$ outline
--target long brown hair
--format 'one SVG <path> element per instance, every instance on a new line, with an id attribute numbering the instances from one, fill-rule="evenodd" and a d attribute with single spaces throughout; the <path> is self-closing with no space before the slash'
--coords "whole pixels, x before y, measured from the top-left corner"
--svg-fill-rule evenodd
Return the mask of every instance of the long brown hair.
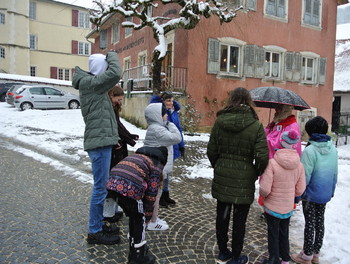
<path id="1" fill-rule="evenodd" d="M 116 85 L 108 91 L 109 98 L 110 97 L 124 96 L 124 92 L 123 88 L 122 88 L 118 85 Z M 121 106 L 118 104 L 117 103 L 114 107 L 114 110 L 116 114 L 120 112 L 121 110 Z"/>
<path id="2" fill-rule="evenodd" d="M 223 109 L 227 109 L 237 107 L 243 104 L 250 107 L 253 114 L 256 119 L 259 119 L 257 114 L 255 110 L 255 105 L 251 97 L 250 92 L 246 89 L 242 87 L 238 87 L 231 91 L 230 91 L 226 107 Z"/>

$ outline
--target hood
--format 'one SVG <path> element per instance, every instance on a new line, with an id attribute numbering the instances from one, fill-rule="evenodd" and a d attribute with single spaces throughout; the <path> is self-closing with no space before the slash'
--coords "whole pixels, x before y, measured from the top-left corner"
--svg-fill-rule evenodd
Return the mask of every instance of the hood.
<path id="1" fill-rule="evenodd" d="M 88 60 L 89 68 L 89 72 L 93 74 L 94 75 L 99 75 L 103 73 L 107 70 L 108 66 L 108 64 L 106 60 L 106 56 L 102 54 L 96 53 L 98 54 L 93 54 L 89 56 L 89 62 Z"/>
<path id="2" fill-rule="evenodd" d="M 222 110 L 217 113 L 217 121 L 216 121 L 218 125 L 221 129 L 234 132 L 238 132 L 249 126 L 257 121 L 258 120 L 254 118 L 253 113 L 250 107 L 246 105 L 240 105 L 240 106 Z"/>
<path id="3" fill-rule="evenodd" d="M 315 149 L 318 152 L 322 155 L 326 155 L 331 152 L 333 148 L 333 144 L 332 141 L 323 142 L 309 141 L 309 142 Z"/>
<path id="4" fill-rule="evenodd" d="M 79 89 L 79 84 L 81 79 L 87 76 L 92 76 L 91 74 L 83 70 L 79 67 L 77 67 L 79 66 L 75 67 L 75 71 L 72 79 L 72 85 L 75 89 Z"/>
<path id="5" fill-rule="evenodd" d="M 278 150 L 277 150 L 274 156 L 275 161 L 282 167 L 285 169 L 290 170 L 294 169 L 298 167 L 300 163 L 300 158 L 297 151 L 293 149 L 280 149 Z"/>
<path id="6" fill-rule="evenodd" d="M 150 103 L 145 109 L 145 118 L 148 124 L 149 125 L 153 123 L 155 123 L 159 124 L 163 126 L 162 111 L 163 104 L 161 103 Z"/>

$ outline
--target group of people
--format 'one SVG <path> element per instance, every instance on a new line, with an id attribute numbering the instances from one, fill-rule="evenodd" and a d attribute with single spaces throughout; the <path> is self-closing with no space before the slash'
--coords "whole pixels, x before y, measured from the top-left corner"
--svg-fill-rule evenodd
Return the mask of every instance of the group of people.
<path id="1" fill-rule="evenodd" d="M 91 160 L 94 183 L 90 201 L 89 232 L 87 238 L 88 244 L 105 244 L 110 245 L 120 243 L 119 228 L 112 224 L 121 218 L 124 212 L 129 218 L 129 231 L 128 235 L 130 250 L 128 258 L 129 263 L 136 263 L 150 264 L 155 262 L 155 257 L 147 252 L 145 230 L 166 231 L 169 227 L 165 220 L 158 218 L 159 206 L 167 207 L 177 203 L 170 198 L 169 187 L 169 178 L 173 169 L 173 161 L 181 156 L 185 158 L 185 147 L 178 113 L 180 105 L 169 91 L 152 97 L 150 103 L 145 110 L 145 116 L 148 126 L 143 147 L 137 149 L 135 154 L 129 155 L 127 145 L 134 146 L 140 137 L 129 132 L 122 123 L 119 116 L 121 110 L 124 94 L 123 90 L 118 84 L 121 74 L 121 69 L 117 54 L 112 51 L 105 54 L 94 54 L 89 57 L 89 72 L 76 67 L 73 79 L 73 85 L 79 92 L 81 103 L 81 111 L 85 123 L 84 146 Z M 120 205 L 123 211 L 118 210 Z"/>
<path id="2" fill-rule="evenodd" d="M 292 258 L 295 262 L 305 264 L 318 263 L 324 232 L 324 215 L 326 203 L 333 197 L 337 180 L 337 152 L 328 135 L 328 122 L 323 118 L 318 116 L 307 122 L 305 129 L 310 137 L 307 145 L 303 152 L 301 148 L 301 132 L 293 114 L 293 106 L 279 105 L 276 109 L 274 120 L 265 129 L 260 122 L 248 90 L 244 88 L 237 88 L 230 92 L 226 107 L 218 112 L 207 147 L 207 155 L 214 170 L 214 176 L 212 184 L 212 196 L 217 199 L 216 218 L 216 233 L 219 253 L 216 259 L 217 263 L 239 264 L 248 262 L 248 256 L 242 253 L 247 219 L 251 204 L 254 200 L 255 182 L 259 178 L 261 199 L 259 201 L 263 208 L 268 228 L 268 247 L 269 257 L 263 264 L 289 263 Z M 112 51 L 106 54 L 94 54 L 89 57 L 89 72 L 76 67 L 72 85 L 79 90 L 82 115 L 85 123 L 84 146 L 91 160 L 94 183 L 90 201 L 89 232 L 86 240 L 90 244 L 117 244 L 120 240 L 118 227 L 111 224 L 119 219 L 125 213 L 129 218 L 129 263 L 153 264 L 156 258 L 149 253 L 146 243 L 146 230 L 167 230 L 170 226 L 158 216 L 159 206 L 168 207 L 176 203 L 170 196 L 169 181 L 174 161 L 180 156 L 185 158 L 185 146 L 178 114 L 181 105 L 174 100 L 172 93 L 166 92 L 153 96 L 145 110 L 145 118 L 148 125 L 143 147 L 137 149 L 134 154 L 129 155 L 127 145 L 135 146 L 139 136 L 129 132 L 121 122 L 119 116 L 124 95 L 123 89 L 117 85 L 122 72 L 117 54 Z M 289 222 L 295 205 L 301 198 L 305 220 L 304 245 L 301 253 L 289 255 Z M 228 248 L 228 234 L 231 211 L 233 211 L 233 219 L 231 249 Z"/>
<path id="3" fill-rule="evenodd" d="M 211 132 L 210 138 L 207 148 L 207 155 L 214 170 L 214 176 L 212 186 L 212 196 L 217 199 L 216 218 L 216 233 L 219 250 L 216 262 L 220 264 L 240 264 L 247 263 L 249 259 L 247 255 L 242 254 L 247 218 L 250 207 L 254 199 L 255 183 L 259 177 L 259 204 L 263 206 L 264 214 L 267 224 L 269 258 L 264 260 L 263 264 L 288 264 L 290 260 L 302 264 L 318 263 L 324 235 L 324 215 L 326 205 L 334 195 L 338 175 L 337 151 L 328 134 L 328 123 L 321 115 L 311 119 L 304 125 L 310 141 L 302 152 L 300 128 L 293 113 L 293 106 L 280 104 L 276 107 L 273 121 L 264 129 L 258 118 L 249 90 L 239 87 L 230 92 L 226 107 L 217 113 L 217 118 Z M 289 225 L 295 206 L 301 199 L 305 221 L 303 250 L 297 254 L 290 254 L 289 247 Z M 228 234 L 231 211 L 233 211 L 233 219 L 231 243 L 231 249 L 228 248 Z"/>

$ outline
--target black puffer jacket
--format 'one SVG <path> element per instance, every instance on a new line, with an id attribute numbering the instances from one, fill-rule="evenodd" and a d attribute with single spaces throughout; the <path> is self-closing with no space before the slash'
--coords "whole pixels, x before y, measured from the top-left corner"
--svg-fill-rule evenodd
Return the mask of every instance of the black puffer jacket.
<path id="1" fill-rule="evenodd" d="M 222 110 L 218 112 L 217 119 L 213 127 L 207 149 L 207 155 L 214 170 L 214 177 L 212 185 L 212 196 L 222 202 L 240 204 L 250 204 L 254 201 L 255 182 L 262 173 L 266 167 L 268 162 L 268 149 L 263 125 L 256 119 L 250 107 L 246 105 L 241 105 L 238 107 Z"/>

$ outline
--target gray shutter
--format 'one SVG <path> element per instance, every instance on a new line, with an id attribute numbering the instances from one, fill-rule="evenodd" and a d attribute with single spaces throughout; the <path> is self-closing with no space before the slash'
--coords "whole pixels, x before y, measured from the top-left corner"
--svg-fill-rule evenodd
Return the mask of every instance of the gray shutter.
<path id="1" fill-rule="evenodd" d="M 107 30 L 102 30 L 100 33 L 100 49 L 105 49 L 107 46 Z"/>
<path id="2" fill-rule="evenodd" d="M 255 77 L 258 78 L 264 78 L 264 70 L 265 54 L 265 50 L 263 47 L 255 46 L 255 56 L 256 60 L 255 69 Z"/>
<path id="3" fill-rule="evenodd" d="M 208 41 L 208 68 L 207 70 L 209 74 L 217 74 L 219 70 L 219 62 L 220 42 L 216 39 L 209 38 Z"/>
<path id="4" fill-rule="evenodd" d="M 320 58 L 319 61 L 319 84 L 325 84 L 326 72 L 326 58 Z"/>
<path id="5" fill-rule="evenodd" d="M 246 0 L 246 9 L 256 11 L 256 0 Z"/>
<path id="6" fill-rule="evenodd" d="M 299 53 L 294 53 L 293 60 L 293 74 L 292 81 L 299 82 L 301 80 L 302 62 L 302 55 Z"/>
<path id="7" fill-rule="evenodd" d="M 284 74 L 285 72 L 285 77 L 286 81 L 292 81 L 293 79 L 293 61 L 294 53 L 292 52 L 286 52 L 285 55 L 285 69 Z"/>
<path id="8" fill-rule="evenodd" d="M 247 77 L 254 77 L 255 73 L 255 46 L 253 45 L 246 45 L 244 48 L 244 75 Z"/>

